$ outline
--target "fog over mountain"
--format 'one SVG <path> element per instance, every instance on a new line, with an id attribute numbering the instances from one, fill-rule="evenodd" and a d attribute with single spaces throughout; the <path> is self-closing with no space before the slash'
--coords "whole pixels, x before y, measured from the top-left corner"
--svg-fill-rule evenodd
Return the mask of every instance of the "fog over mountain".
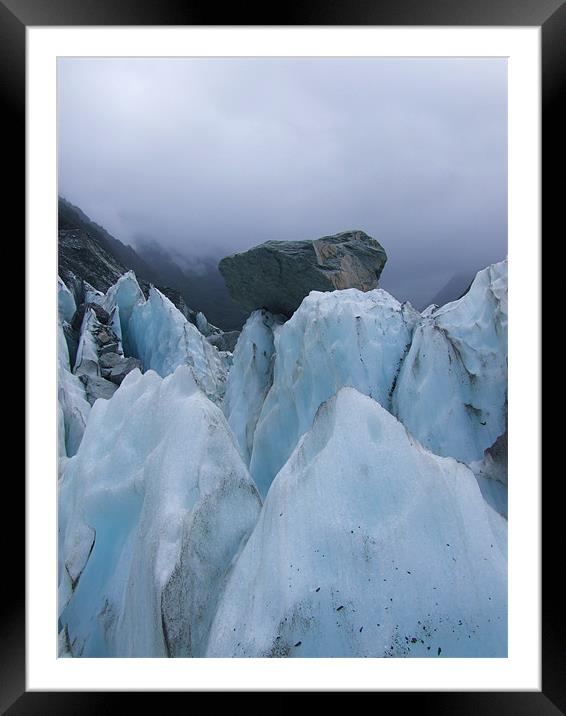
<path id="1" fill-rule="evenodd" d="M 401 300 L 409 299 L 420 309 L 457 276 L 473 277 L 478 269 L 504 258 L 507 252 L 507 72 L 505 59 L 337 59 L 270 58 L 220 59 L 106 59 L 60 58 L 58 68 L 59 192 L 119 240 L 134 247 L 143 259 L 169 263 L 171 274 L 214 276 L 217 259 L 270 239 L 310 239 L 354 228 L 363 229 L 384 245 L 389 257 L 380 285 Z"/>

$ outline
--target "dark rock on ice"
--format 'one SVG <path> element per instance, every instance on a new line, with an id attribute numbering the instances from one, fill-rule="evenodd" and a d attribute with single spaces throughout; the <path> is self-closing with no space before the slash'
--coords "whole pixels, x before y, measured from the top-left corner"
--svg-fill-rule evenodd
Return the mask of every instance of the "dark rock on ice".
<path id="1" fill-rule="evenodd" d="M 290 317 L 310 291 L 333 291 L 337 289 L 355 288 L 366 291 L 376 288 L 380 274 L 387 260 L 386 252 L 380 244 L 364 232 L 356 230 L 307 241 L 269 241 L 241 253 L 230 255 L 220 261 L 219 268 L 233 300 L 249 311 L 264 308 Z"/>
<path id="2" fill-rule="evenodd" d="M 108 353 L 119 353 L 120 347 L 118 342 L 112 342 L 100 347 L 99 352 L 100 356 L 104 355 Z"/>
<path id="3" fill-rule="evenodd" d="M 119 386 L 128 373 L 137 368 L 141 370 L 142 366 L 141 361 L 132 357 L 123 359 L 112 368 L 108 376 L 109 380 Z"/>
<path id="4" fill-rule="evenodd" d="M 99 360 L 99 364 L 102 369 L 111 369 L 115 366 L 121 361 L 124 360 L 123 356 L 115 352 L 106 352 L 100 356 Z"/>
<path id="5" fill-rule="evenodd" d="M 213 334 L 207 337 L 208 342 L 216 347 L 219 351 L 225 351 L 234 352 L 235 347 L 240 333 L 239 331 L 229 331 L 218 334 Z"/>
<path id="6" fill-rule="evenodd" d="M 84 374 L 79 376 L 85 387 L 86 397 L 91 406 L 96 400 L 100 398 L 109 400 L 117 389 L 116 385 L 103 377 Z"/>

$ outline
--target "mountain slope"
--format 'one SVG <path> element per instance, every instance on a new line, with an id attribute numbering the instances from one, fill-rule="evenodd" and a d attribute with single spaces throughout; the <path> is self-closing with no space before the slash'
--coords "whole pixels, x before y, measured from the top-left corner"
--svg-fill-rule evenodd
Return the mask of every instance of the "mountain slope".
<path id="1" fill-rule="evenodd" d="M 87 282 L 99 291 L 105 292 L 119 280 L 129 269 L 135 272 L 145 296 L 149 295 L 150 283 L 154 284 L 194 324 L 197 314 L 189 308 L 180 292 L 174 288 L 162 285 L 159 274 L 151 270 L 146 262 L 131 248 L 113 237 L 102 227 L 92 221 L 80 209 L 59 196 L 58 233 L 58 274 L 72 291 L 77 304 L 83 303 L 84 297 L 83 281 Z"/>
<path id="2" fill-rule="evenodd" d="M 134 270 L 138 277 L 150 282 L 159 282 L 155 273 L 147 263 L 136 253 L 132 247 L 126 245 L 108 233 L 108 231 L 90 219 L 82 210 L 63 198 L 59 196 L 58 209 L 59 230 L 66 229 L 78 229 L 86 233 L 91 239 L 95 241 L 114 257 L 123 267 Z"/>
<path id="3" fill-rule="evenodd" d="M 218 259 L 212 257 L 193 259 L 169 251 L 153 240 L 141 240 L 135 244 L 138 254 L 144 261 L 152 266 L 160 281 L 178 290 L 193 309 L 204 313 L 211 323 L 226 331 L 241 329 L 248 315 L 231 298 L 223 278 L 218 269 Z"/>

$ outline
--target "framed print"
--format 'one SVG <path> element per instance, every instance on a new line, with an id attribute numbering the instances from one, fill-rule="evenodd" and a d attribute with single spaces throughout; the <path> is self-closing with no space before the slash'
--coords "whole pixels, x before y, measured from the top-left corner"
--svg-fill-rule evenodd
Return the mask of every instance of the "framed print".
<path id="1" fill-rule="evenodd" d="M 26 484 L 10 479 L 11 503 L 25 506 L 25 554 L 15 551 L 2 627 L 2 709 L 12 713 L 100 711 L 107 691 L 376 691 L 380 697 L 404 697 L 441 713 L 559 713 L 565 706 L 556 578 L 547 558 L 558 537 L 552 481 L 542 492 L 540 413 L 541 216 L 551 222 L 556 184 L 541 180 L 558 162 L 561 121 L 557 101 L 564 75 L 564 6 L 561 2 L 487 3 L 402 3 L 376 8 L 291 9 L 285 19 L 227 17 L 218 26 L 198 4 L 141 3 L 134 9 L 84 3 L 1 0 L 0 7 L 7 143 L 12 151 L 8 203 L 26 217 Z M 507 254 L 510 268 L 509 366 L 507 362 Z"/>

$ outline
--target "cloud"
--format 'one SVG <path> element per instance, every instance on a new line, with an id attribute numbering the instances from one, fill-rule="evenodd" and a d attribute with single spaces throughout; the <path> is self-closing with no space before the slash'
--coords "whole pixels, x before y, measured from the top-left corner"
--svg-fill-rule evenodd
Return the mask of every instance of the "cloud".
<path id="1" fill-rule="evenodd" d="M 270 58 L 224 59 L 59 59 L 59 191 L 122 241 L 134 244 L 136 235 L 150 235 L 164 246 L 189 257 L 219 256 L 271 239 L 313 238 L 351 228 L 362 228 L 382 242 L 391 258 L 383 274 L 383 284 L 418 302 L 441 287 L 435 283 L 463 270 L 473 271 L 506 255 L 507 229 L 507 71 L 505 59 Z"/>

